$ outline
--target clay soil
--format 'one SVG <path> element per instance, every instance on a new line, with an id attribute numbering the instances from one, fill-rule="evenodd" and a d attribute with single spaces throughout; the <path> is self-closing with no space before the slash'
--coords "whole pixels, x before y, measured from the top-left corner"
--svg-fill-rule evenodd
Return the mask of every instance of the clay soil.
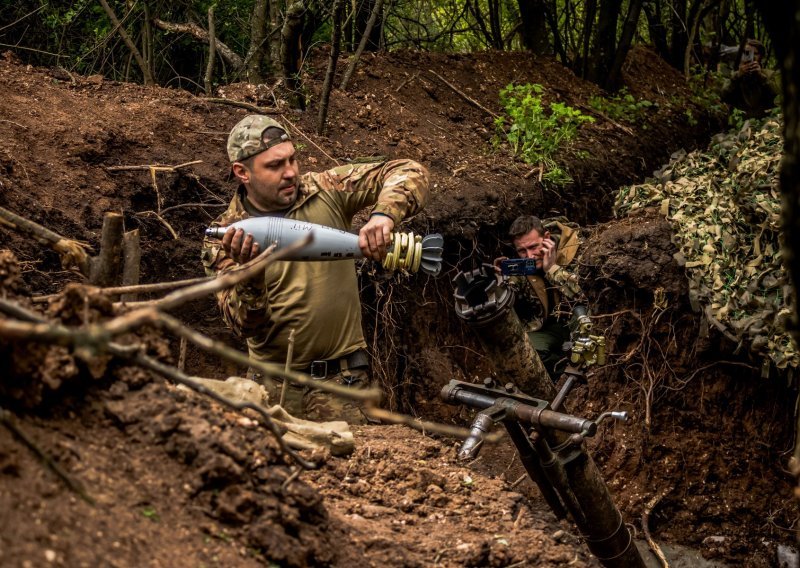
<path id="1" fill-rule="evenodd" d="M 366 264 L 360 266 L 366 332 L 388 408 L 429 420 L 465 426 L 469 412 L 441 404 L 438 393 L 451 378 L 472 381 L 493 373 L 474 336 L 452 316 L 452 276 L 509 251 L 503 237 L 510 221 L 523 212 L 566 216 L 588 228 L 581 269 L 589 296 L 608 334 L 610 361 L 569 398 L 572 412 L 591 418 L 608 409 L 629 411 L 631 425 L 605 425 L 589 446 L 630 528 L 641 537 L 643 511 L 651 511 L 648 527 L 658 541 L 695 547 L 708 559 L 752 566 L 774 565 L 776 545 L 792 543 L 798 513 L 786 464 L 791 449 L 794 396 L 779 373 L 762 380 L 757 364 L 712 334 L 705 338 L 688 301 L 685 280 L 672 256 L 670 225 L 653 211 L 624 220 L 612 220 L 613 193 L 620 185 L 640 181 L 679 149 L 701 147 L 720 126 L 720 118 L 695 105 L 682 77 L 644 49 L 637 49 L 625 66 L 625 83 L 633 95 L 656 103 L 636 122 L 619 122 L 599 114 L 558 157 L 574 181 L 561 189 L 546 186 L 535 169 L 492 147 L 498 90 L 512 82 L 542 83 L 547 97 L 591 112 L 587 98 L 600 92 L 550 59 L 518 54 L 443 55 L 407 52 L 365 56 L 348 93 L 333 92 L 326 136 L 315 135 L 316 106 L 326 62 L 322 52 L 307 62 L 305 84 L 312 107 L 304 114 L 281 107 L 280 117 L 292 125 L 304 169 L 321 169 L 362 157 L 411 157 L 429 166 L 434 184 L 432 204 L 408 226 L 417 233 L 439 231 L 446 237 L 445 274 L 438 279 L 387 275 Z M 457 442 L 395 424 L 355 428 L 356 451 L 348 458 L 305 452 L 320 468 L 304 472 L 281 450 L 255 415 L 234 413 L 143 370 L 106 357 L 15 339 L 0 339 L 0 407 L 7 410 L 0 432 L 0 564 L 7 566 L 271 565 L 276 566 L 598 566 L 571 524 L 556 520 L 524 475 L 507 441 L 486 447 L 474 463 L 457 463 Z M 122 212 L 127 229 L 141 230 L 143 283 L 202 276 L 198 255 L 203 229 L 233 194 L 224 149 L 228 129 L 249 111 L 212 102 L 180 90 L 137 86 L 27 66 L 7 52 L 0 61 L 0 205 L 68 237 L 98 246 L 104 212 Z M 0 296 L 71 327 L 105 321 L 120 310 L 108 296 L 80 285 L 81 276 L 61 268 L 58 255 L 26 235 L 0 226 Z M 222 325 L 210 297 L 181 307 L 174 314 L 191 327 L 241 349 Z M 190 347 L 185 366 L 190 374 L 221 379 L 244 370 Z M 147 329 L 122 339 L 146 345 L 148 354 L 175 365 L 178 357 L 178 339 Z M 281 92 L 234 84 L 217 95 L 265 107 L 281 103 Z M 175 171 L 110 171 L 109 166 L 194 163 Z M 33 304 L 33 296 L 56 293 L 51 302 Z M 47 457 L 34 453 L 15 430 Z M 64 471 L 72 486 L 54 472 Z"/>

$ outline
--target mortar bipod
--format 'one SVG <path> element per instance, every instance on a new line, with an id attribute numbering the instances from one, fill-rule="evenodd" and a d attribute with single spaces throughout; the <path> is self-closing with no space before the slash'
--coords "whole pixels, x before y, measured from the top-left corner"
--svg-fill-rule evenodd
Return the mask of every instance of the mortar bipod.
<path id="1" fill-rule="evenodd" d="M 442 390 L 441 397 L 450 404 L 463 404 L 480 410 L 473 423 L 471 433 L 459 452 L 459 458 L 468 459 L 476 456 L 487 433 L 495 423 L 502 422 L 518 451 L 520 459 L 528 474 L 537 485 L 546 501 L 558 518 L 565 518 L 568 511 L 590 550 L 605 567 L 612 568 L 644 568 L 644 563 L 602 479 L 585 449 L 584 438 L 595 435 L 599 421 L 608 418 L 627 420 L 627 413 L 604 413 L 595 421 L 552 410 L 548 402 L 522 394 L 510 383 L 503 389 L 495 389 L 490 379 L 483 386 L 452 380 Z"/>
<path id="2" fill-rule="evenodd" d="M 464 443 L 459 453 L 460 459 L 472 459 L 476 457 L 486 433 L 494 423 L 513 421 L 529 425 L 538 431 L 549 429 L 570 433 L 570 440 L 579 446 L 585 437 L 592 437 L 596 433 L 598 424 L 608 418 L 627 421 L 627 412 L 605 412 L 595 421 L 578 417 L 551 409 L 549 402 L 522 394 L 510 383 L 502 389 L 491 387 L 491 381 L 485 381 L 484 386 L 455 380 L 451 380 L 442 390 L 441 397 L 450 404 L 460 404 L 481 410 L 476 417 L 471 428 L 471 435 Z"/>

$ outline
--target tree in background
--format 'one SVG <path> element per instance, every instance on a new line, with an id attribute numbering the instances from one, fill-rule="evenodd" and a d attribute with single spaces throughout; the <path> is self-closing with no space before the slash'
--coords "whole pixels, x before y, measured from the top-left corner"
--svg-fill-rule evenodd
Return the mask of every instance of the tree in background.
<path id="1" fill-rule="evenodd" d="M 214 5 L 216 60 L 211 68 L 217 84 L 243 80 L 255 83 L 283 80 L 296 96 L 298 107 L 303 99 L 299 82 L 303 59 L 314 45 L 332 40 L 332 3 L 324 0 L 172 0 L 75 0 L 21 0 L 0 5 L 0 43 L 14 47 L 25 61 L 40 65 L 56 65 L 84 74 L 101 73 L 113 79 L 145 81 L 149 73 L 155 83 L 201 91 L 207 73 L 210 44 L 207 11 Z M 349 0 L 345 2 L 339 31 L 344 52 L 404 48 L 439 51 L 466 52 L 483 49 L 526 50 L 537 56 L 554 55 L 576 73 L 612 91 L 622 84 L 622 67 L 630 48 L 637 43 L 647 44 L 678 69 L 688 73 L 698 65 L 713 69 L 721 45 L 742 45 L 746 36 L 766 40 L 761 14 L 753 9 L 750 0 Z"/>

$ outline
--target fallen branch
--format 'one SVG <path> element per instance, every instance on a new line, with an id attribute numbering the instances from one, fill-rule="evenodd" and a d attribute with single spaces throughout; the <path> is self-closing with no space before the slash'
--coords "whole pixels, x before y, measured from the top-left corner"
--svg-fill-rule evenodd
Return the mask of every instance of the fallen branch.
<path id="1" fill-rule="evenodd" d="M 405 425 L 426 434 L 432 433 L 459 439 L 466 439 L 472 434 L 469 429 L 460 427 L 420 420 L 412 416 L 400 414 L 385 410 L 376 408 L 369 408 L 364 411 L 368 417 L 385 423 Z M 505 434 L 501 431 L 488 434 L 483 438 L 483 443 L 493 443 L 499 441 Z"/>
<path id="2" fill-rule="evenodd" d="M 110 295 L 133 294 L 141 294 L 159 292 L 201 283 L 210 282 L 216 278 L 212 276 L 210 277 L 201 277 L 190 279 L 176 281 L 147 284 L 102 288 L 92 288 L 100 292 Z M 45 303 L 59 296 L 61 293 L 32 297 L 31 300 L 34 304 L 39 303 Z"/>
<path id="3" fill-rule="evenodd" d="M 282 112 L 276 108 L 266 107 L 259 107 L 259 106 L 244 102 L 221 98 L 205 97 L 201 99 L 213 103 L 227 105 L 245 109 L 254 112 L 262 114 L 276 114 Z"/>
<path id="4" fill-rule="evenodd" d="M 30 439 L 25 433 L 20 430 L 13 420 L 10 412 L 0 407 L 0 422 L 18 439 L 25 445 L 48 467 L 61 479 L 68 488 L 79 496 L 85 501 L 91 505 L 95 505 L 95 501 L 86 491 L 79 482 L 75 480 L 70 476 L 49 456 Z"/>
<path id="5" fill-rule="evenodd" d="M 109 341 L 106 346 L 109 353 L 154 371 L 213 399 L 240 412 L 248 408 L 260 414 L 264 419 L 267 427 L 275 437 L 281 449 L 305 469 L 315 469 L 318 465 L 304 459 L 286 445 L 282 437 L 282 433 L 264 407 L 247 402 L 235 402 L 209 389 L 177 369 L 164 364 L 142 353 L 141 345 L 122 345 Z M 28 321 L 24 322 L 14 322 L 16 326 L 49 327 L 62 333 L 72 331 L 59 324 L 49 322 L 41 316 L 7 300 L 0 299 L 0 310 Z M 71 479 L 52 462 L 46 461 L 71 488 L 93 503 Z M 28 440 L 21 437 L 44 460 L 50 460 Z M 11 427 L 4 410 L 0 407 L 0 419 L 7 427 Z M 0 337 L 4 326 L 9 322 L 0 319 Z M 77 336 L 78 332 L 71 332 L 73 336 Z"/>
<path id="6" fill-rule="evenodd" d="M 461 91 L 441 76 L 432 70 L 427 70 L 457 94 L 469 103 L 488 114 L 494 118 L 498 118 L 500 116 L 495 113 L 482 105 Z"/>
<path id="7" fill-rule="evenodd" d="M 225 345 L 187 327 L 176 319 L 166 314 L 160 314 L 151 323 L 167 329 L 178 336 L 186 339 L 205 350 L 237 364 L 244 366 L 251 367 L 266 376 L 277 376 L 296 384 L 309 387 L 353 400 L 376 401 L 380 400 L 382 394 L 380 390 L 375 388 L 367 389 L 357 389 L 328 382 L 324 382 L 311 379 L 309 375 L 295 371 L 286 371 L 282 364 L 263 362 L 250 359 L 247 355 Z"/>
<path id="8" fill-rule="evenodd" d="M 163 215 L 168 212 L 174 210 L 186 208 L 195 208 L 218 207 L 228 207 L 228 204 L 224 203 L 185 203 L 172 206 L 162 209 L 161 214 Z"/>
<path id="9" fill-rule="evenodd" d="M 135 216 L 153 216 L 157 218 L 167 229 L 171 234 L 173 236 L 174 240 L 178 240 L 180 238 L 176 232 L 166 220 L 157 212 L 148 210 L 149 211 L 143 211 L 135 214 Z M 158 195 L 157 198 L 158 201 Z"/>
<path id="10" fill-rule="evenodd" d="M 649 519 L 650 515 L 662 498 L 670 492 L 673 488 L 669 488 L 664 490 L 657 495 L 651 498 L 646 504 L 642 514 L 642 526 L 646 541 L 653 552 L 657 556 L 661 563 L 663 568 L 669 568 L 669 564 L 661 548 L 652 538 L 649 528 Z"/>
<path id="11" fill-rule="evenodd" d="M 576 106 L 590 114 L 594 114 L 600 117 L 609 122 L 616 127 L 622 130 L 626 133 L 630 135 L 634 135 L 633 130 L 627 127 L 612 119 L 604 113 L 598 110 L 581 104 L 577 104 Z"/>
<path id="12" fill-rule="evenodd" d="M 107 172 L 135 171 L 167 171 L 172 172 L 193 165 L 203 163 L 203 160 L 195 160 L 193 161 L 187 162 L 175 165 L 163 165 L 149 164 L 125 166 L 108 166 L 104 168 Z"/>
<path id="13" fill-rule="evenodd" d="M 179 24 L 179 23 L 167 22 L 158 18 L 153 18 L 152 23 L 157 27 L 166 31 L 181 33 L 186 33 L 203 42 L 209 42 L 209 37 L 208 32 L 196 24 L 192 23 Z M 243 59 L 224 43 L 217 38 L 215 38 L 216 49 L 222 58 L 226 60 L 237 72 L 243 69 Z"/>
<path id="14" fill-rule="evenodd" d="M 281 121 L 283 123 L 289 124 L 292 128 L 304 138 L 319 151 L 324 155 L 332 162 L 338 166 L 341 164 L 326 152 L 323 149 L 307 136 L 293 123 L 289 120 L 283 115 L 280 115 Z"/>
<path id="15" fill-rule="evenodd" d="M 34 237 L 40 242 L 51 247 L 60 255 L 62 266 L 66 269 L 72 266 L 77 267 L 81 274 L 88 277 L 89 273 L 89 256 L 87 252 L 88 244 L 66 238 L 28 219 L 22 217 L 0 206 L 0 225 L 5 225 L 25 232 Z"/>

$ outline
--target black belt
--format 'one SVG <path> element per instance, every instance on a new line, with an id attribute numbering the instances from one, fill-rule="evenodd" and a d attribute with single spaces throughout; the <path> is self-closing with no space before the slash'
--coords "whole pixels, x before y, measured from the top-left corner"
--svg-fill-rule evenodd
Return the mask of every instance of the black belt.
<path id="1" fill-rule="evenodd" d="M 338 359 L 313 361 L 305 371 L 313 377 L 318 378 L 325 378 L 332 375 L 336 375 L 343 370 L 358 368 L 365 368 L 369 366 L 369 359 L 365 350 L 361 349 L 350 354 Z"/>

